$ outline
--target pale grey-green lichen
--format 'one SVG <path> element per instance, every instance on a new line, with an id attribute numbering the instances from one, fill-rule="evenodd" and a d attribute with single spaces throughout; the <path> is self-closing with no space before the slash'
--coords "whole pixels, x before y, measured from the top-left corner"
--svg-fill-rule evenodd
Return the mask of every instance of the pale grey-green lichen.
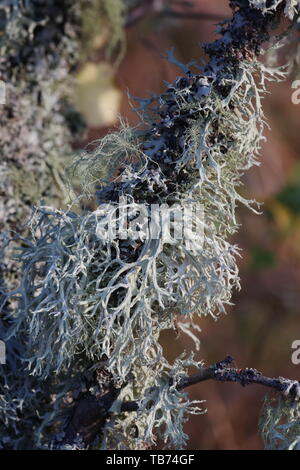
<path id="1" fill-rule="evenodd" d="M 260 420 L 260 431 L 263 438 L 266 450 L 300 450 L 300 407 L 299 400 L 293 402 L 290 398 L 284 397 L 277 397 L 267 396 L 265 399 Z"/>
<path id="2" fill-rule="evenodd" d="M 25 225 L 31 211 L 32 205 L 43 201 L 55 206 L 62 207 L 65 203 L 68 196 L 63 180 L 64 168 L 71 156 L 70 142 L 71 134 L 67 121 L 67 109 L 66 102 L 71 81 L 70 71 L 78 61 L 78 9 L 68 0 L 61 2 L 50 0 L 43 2 L 32 0 L 25 2 L 17 0 L 1 2 L 0 9 L 1 22 L 0 41 L 0 76 L 6 87 L 6 102 L 1 104 L 0 127 L 0 135 L 2 155 L 0 165 L 0 231 L 15 231 L 24 236 L 27 232 Z M 3 269 L 3 275 L 10 288 L 14 287 L 17 268 L 7 249 Z"/>
<path id="3" fill-rule="evenodd" d="M 292 21 L 297 14 L 299 15 L 300 0 L 275 0 L 270 2 L 269 0 L 249 0 L 249 3 L 254 7 L 260 9 L 264 13 L 271 13 L 277 10 L 279 6 L 284 6 L 284 14 Z"/>

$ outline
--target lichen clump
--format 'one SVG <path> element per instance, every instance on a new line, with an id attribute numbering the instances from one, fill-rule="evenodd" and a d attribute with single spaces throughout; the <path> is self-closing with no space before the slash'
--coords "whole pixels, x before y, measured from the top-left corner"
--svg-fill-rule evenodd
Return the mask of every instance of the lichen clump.
<path id="1" fill-rule="evenodd" d="M 265 399 L 260 420 L 260 431 L 263 438 L 266 450 L 300 450 L 300 406 L 299 401 L 292 402 L 290 398 L 284 396 L 276 398 L 268 395 Z"/>
<path id="2" fill-rule="evenodd" d="M 72 113 L 67 101 L 71 82 L 71 72 L 78 60 L 78 9 L 69 1 L 43 1 L 31 0 L 27 2 L 17 0 L 10 2 L 3 2 L 0 6 L 0 78 L 5 85 L 5 103 L 1 104 L 0 127 L 0 136 L 2 152 L 0 167 L 0 230 L 11 234 L 16 230 L 20 236 L 26 236 L 28 231 L 25 225 L 31 213 L 32 205 L 43 201 L 56 207 L 62 207 L 67 199 L 67 193 L 64 183 L 64 167 L 71 158 L 70 142 L 72 135 L 67 119 Z M 16 263 L 12 259 L 11 251 L 7 249 L 4 254 L 4 262 L 0 270 L 7 288 L 14 288 L 18 276 Z"/>
<path id="3" fill-rule="evenodd" d="M 271 13 L 277 10 L 280 6 L 284 7 L 284 14 L 291 20 L 293 20 L 295 16 L 299 14 L 300 0 L 275 0 L 271 2 L 268 0 L 249 0 L 249 2 L 252 6 L 261 10 L 265 14 Z"/>

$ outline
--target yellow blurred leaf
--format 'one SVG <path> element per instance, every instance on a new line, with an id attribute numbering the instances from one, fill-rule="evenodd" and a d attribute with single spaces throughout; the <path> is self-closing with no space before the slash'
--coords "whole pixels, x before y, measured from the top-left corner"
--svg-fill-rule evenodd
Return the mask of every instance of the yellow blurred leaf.
<path id="1" fill-rule="evenodd" d="M 75 94 L 75 104 L 77 109 L 82 113 L 86 120 L 88 126 L 93 127 L 108 126 L 116 123 L 120 107 L 122 95 L 120 90 L 115 86 L 113 78 L 114 78 L 112 67 L 107 63 L 96 64 L 89 61 L 79 73 L 77 77 L 77 86 Z"/>

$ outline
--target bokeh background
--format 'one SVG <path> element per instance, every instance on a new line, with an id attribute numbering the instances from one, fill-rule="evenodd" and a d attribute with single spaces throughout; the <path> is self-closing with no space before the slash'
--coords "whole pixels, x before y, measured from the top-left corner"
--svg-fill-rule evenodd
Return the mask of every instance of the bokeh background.
<path id="1" fill-rule="evenodd" d="M 254 367 L 270 376 L 284 376 L 300 380 L 300 367 L 291 363 L 291 343 L 300 337 L 300 107 L 291 103 L 291 80 L 283 83 L 270 85 L 271 94 L 264 99 L 264 110 L 271 129 L 265 133 L 267 140 L 263 147 L 260 167 L 255 167 L 245 175 L 242 193 L 263 203 L 260 217 L 241 206 L 237 212 L 241 228 L 234 241 L 242 248 L 242 257 L 239 261 L 242 290 L 234 294 L 232 307 L 216 322 L 209 318 L 198 321 L 202 331 L 200 335 L 201 347 L 197 357 L 210 364 L 220 360 L 230 353 L 235 359 L 238 367 Z M 133 8 L 129 11 L 125 32 L 126 42 L 122 57 L 117 64 L 106 58 L 105 51 L 106 32 L 105 25 L 100 25 L 93 53 L 81 66 L 77 74 L 77 83 L 74 100 L 88 123 L 88 130 L 84 140 L 74 143 L 74 149 L 83 148 L 87 143 L 104 135 L 118 124 L 119 114 L 133 125 L 137 122 L 137 116 L 133 111 L 128 94 L 144 98 L 148 93 L 159 93 L 164 87 L 164 81 L 171 82 L 180 72 L 162 58 L 164 51 L 174 46 L 178 58 L 185 63 L 192 59 L 206 59 L 201 48 L 201 43 L 214 40 L 217 20 L 231 16 L 227 0 L 194 0 L 190 2 L 173 2 L 172 11 L 164 12 L 164 1 L 144 1 L 144 10 Z M 208 411 L 205 415 L 192 417 L 186 425 L 186 433 L 190 436 L 189 449 L 262 449 L 262 443 L 257 427 L 260 411 L 265 390 L 253 385 L 242 389 L 239 385 L 207 382 L 188 389 L 192 399 L 205 399 Z M 174 332 L 166 332 L 161 339 L 169 359 L 192 347 L 190 340 L 184 337 L 176 338 Z"/>

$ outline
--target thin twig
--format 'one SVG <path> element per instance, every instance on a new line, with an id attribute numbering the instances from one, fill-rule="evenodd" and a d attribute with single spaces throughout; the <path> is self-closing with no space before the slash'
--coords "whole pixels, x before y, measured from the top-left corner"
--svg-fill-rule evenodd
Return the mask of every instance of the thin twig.
<path id="1" fill-rule="evenodd" d="M 72 414 L 63 432 L 58 433 L 52 442 L 53 448 L 61 448 L 61 446 L 69 443 L 73 443 L 76 436 L 80 436 L 85 446 L 89 445 L 95 438 L 100 429 L 103 427 L 110 414 L 109 410 L 117 398 L 120 391 L 113 388 L 102 396 L 97 397 L 88 393 L 81 397 L 76 405 Z M 193 375 L 180 378 L 176 385 L 176 390 L 182 390 L 193 385 L 209 380 L 214 380 L 224 382 L 233 382 L 238 383 L 243 386 L 254 384 L 261 385 L 270 388 L 290 397 L 293 400 L 300 398 L 300 382 L 282 377 L 272 378 L 263 375 L 255 369 L 251 368 L 239 369 L 232 367 L 234 360 L 231 356 L 227 356 L 225 359 L 207 368 L 203 368 L 197 373 Z M 138 412 L 140 405 L 140 401 L 124 401 L 121 405 L 120 412 Z M 173 379 L 170 379 L 170 388 L 174 384 Z"/>
<path id="2" fill-rule="evenodd" d="M 142 3 L 135 7 L 130 10 L 127 16 L 125 27 L 131 27 L 147 15 L 151 14 L 157 17 L 168 17 L 182 19 L 198 20 L 200 19 L 206 21 L 222 21 L 227 18 L 223 17 L 225 16 L 204 12 L 198 11 L 181 11 L 169 9 L 165 9 L 159 10 L 155 9 L 153 5 L 153 1 L 149 1 L 145 3 Z"/>
<path id="3" fill-rule="evenodd" d="M 222 21 L 226 19 L 225 17 L 221 15 L 213 14 L 202 12 L 181 12 L 169 10 L 165 10 L 160 13 L 160 16 L 168 17 L 172 17 L 182 19 L 198 20 L 217 21 L 217 22 Z"/>
<path id="4" fill-rule="evenodd" d="M 203 368 L 196 374 L 182 378 L 177 382 L 176 389 L 181 390 L 193 385 L 209 380 L 214 380 L 224 382 L 233 382 L 238 383 L 243 386 L 254 384 L 261 385 L 272 389 L 282 393 L 285 395 L 295 399 L 300 397 L 300 382 L 282 377 L 272 378 L 265 376 L 255 369 L 251 368 L 239 369 L 231 367 L 234 360 L 231 356 L 227 356 L 224 360 L 213 365 L 207 368 Z M 135 401 L 122 402 L 121 411 L 125 412 L 136 411 L 139 409 L 139 404 Z M 174 383 L 170 380 L 170 386 Z"/>
<path id="5" fill-rule="evenodd" d="M 152 11 L 153 6 L 153 2 L 152 0 L 148 2 L 140 4 L 130 10 L 127 16 L 125 26 L 127 28 L 133 25 L 139 21 L 144 17 L 150 12 Z"/>

